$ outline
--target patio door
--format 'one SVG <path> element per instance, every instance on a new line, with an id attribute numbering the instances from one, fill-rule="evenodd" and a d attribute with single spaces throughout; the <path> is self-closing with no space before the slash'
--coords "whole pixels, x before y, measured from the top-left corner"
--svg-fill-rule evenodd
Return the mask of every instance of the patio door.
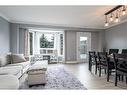
<path id="1" fill-rule="evenodd" d="M 91 33 L 87 32 L 77 32 L 77 61 L 80 62 L 87 62 L 88 60 L 88 51 L 92 50 L 91 49 Z"/>

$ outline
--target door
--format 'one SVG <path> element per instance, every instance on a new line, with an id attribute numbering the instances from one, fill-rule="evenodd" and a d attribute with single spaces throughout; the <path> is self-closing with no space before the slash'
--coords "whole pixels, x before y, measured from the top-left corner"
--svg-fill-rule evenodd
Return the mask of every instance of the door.
<path id="1" fill-rule="evenodd" d="M 77 32 L 77 61 L 80 62 L 88 62 L 88 51 L 92 50 L 91 49 L 91 33 L 87 32 Z"/>

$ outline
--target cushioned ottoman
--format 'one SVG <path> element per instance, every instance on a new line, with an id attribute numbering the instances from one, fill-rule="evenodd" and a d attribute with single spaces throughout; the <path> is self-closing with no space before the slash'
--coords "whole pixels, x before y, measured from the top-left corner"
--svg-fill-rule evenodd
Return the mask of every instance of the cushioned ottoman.
<path id="1" fill-rule="evenodd" d="M 30 86 L 40 84 L 45 84 L 46 82 L 46 70 L 47 72 L 48 61 L 44 60 L 46 61 L 38 61 L 29 68 L 27 72 L 28 76 L 28 85 Z"/>
<path id="2" fill-rule="evenodd" d="M 9 89 L 7 90 L 12 89 L 18 89 L 19 87 L 19 81 L 17 77 L 13 75 L 0 75 L 0 89 Z"/>

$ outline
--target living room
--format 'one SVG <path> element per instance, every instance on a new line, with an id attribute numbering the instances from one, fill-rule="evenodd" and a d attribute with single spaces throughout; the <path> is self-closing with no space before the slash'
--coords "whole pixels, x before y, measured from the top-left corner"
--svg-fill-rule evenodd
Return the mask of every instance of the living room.
<path id="1" fill-rule="evenodd" d="M 45 89 L 54 90 L 68 90 L 72 89 L 75 90 L 108 89 L 118 89 L 122 90 L 127 88 L 126 81 L 126 75 L 121 75 L 116 85 L 115 77 L 115 73 L 111 74 L 107 82 L 108 68 L 106 72 L 102 71 L 101 73 L 99 66 L 96 70 L 96 64 L 91 65 L 93 61 L 92 60 L 90 64 L 90 57 L 89 52 L 94 50 L 96 53 L 104 51 L 109 52 L 110 49 L 116 49 L 120 50 L 116 53 L 121 53 L 123 49 L 127 49 L 126 42 L 127 32 L 126 34 L 127 24 L 126 19 L 127 5 L 106 5 L 100 6 L 96 5 L 82 6 L 11 6 L 0 6 L 0 60 L 0 79 L 2 80 L 0 83 L 0 89 L 17 89 L 24 90 L 22 89 L 35 90 L 47 90 Z M 119 12 L 116 13 L 117 9 L 125 12 L 125 14 L 119 16 L 118 22 L 110 22 L 109 19 L 113 16 L 119 13 Z M 88 69 L 89 65 L 90 65 L 92 69 Z M 97 60 L 99 61 L 100 56 Z M 100 72 L 102 75 L 100 76 Z M 115 19 L 115 17 L 112 18 Z"/>

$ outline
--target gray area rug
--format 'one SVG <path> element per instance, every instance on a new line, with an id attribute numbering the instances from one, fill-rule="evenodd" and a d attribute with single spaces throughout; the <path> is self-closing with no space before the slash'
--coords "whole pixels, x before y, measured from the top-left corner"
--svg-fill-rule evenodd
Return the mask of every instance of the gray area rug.
<path id="1" fill-rule="evenodd" d="M 38 85 L 30 87 L 27 85 L 27 80 L 23 83 L 22 84 L 20 87 L 20 89 L 38 89 L 36 90 L 42 89 L 47 90 L 45 89 L 54 90 L 52 89 L 57 90 L 61 90 L 59 89 L 63 90 L 67 90 L 71 89 L 76 90 L 86 90 L 86 89 L 82 83 L 72 74 L 68 72 L 62 67 L 51 67 L 49 68 L 48 68 L 46 76 L 47 81 L 46 85 Z"/>

